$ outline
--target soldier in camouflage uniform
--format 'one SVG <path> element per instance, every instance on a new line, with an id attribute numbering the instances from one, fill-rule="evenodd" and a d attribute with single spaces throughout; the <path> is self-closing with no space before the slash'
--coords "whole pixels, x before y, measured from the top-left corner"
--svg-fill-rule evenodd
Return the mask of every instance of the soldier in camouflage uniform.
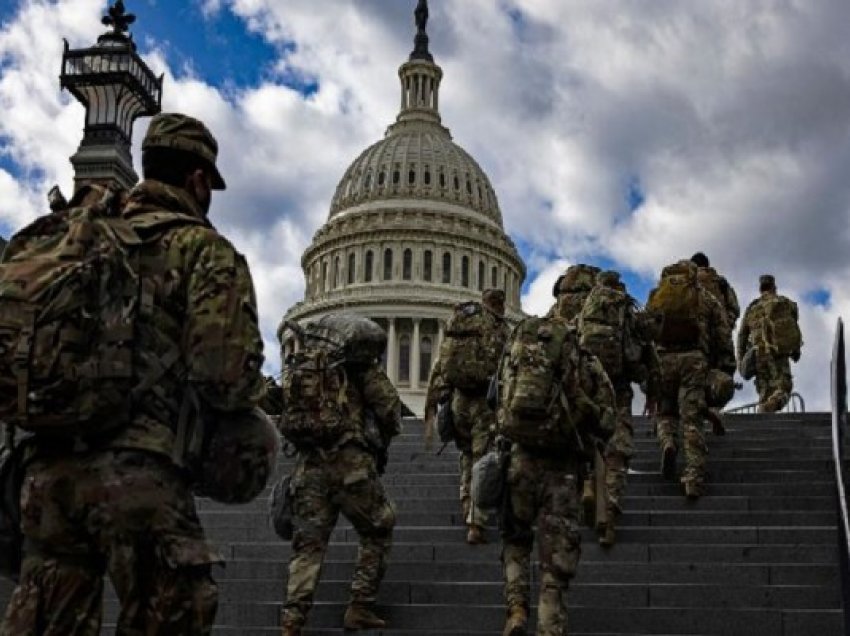
<path id="1" fill-rule="evenodd" d="M 738 355 L 741 359 L 750 347 L 756 348 L 756 371 L 755 382 L 759 397 L 759 411 L 764 412 L 775 412 L 781 410 L 787 403 L 793 389 L 793 383 L 789 359 L 798 362 L 801 353 L 798 347 L 788 355 L 775 351 L 770 351 L 761 332 L 761 318 L 767 302 L 784 301 L 790 305 L 790 311 L 794 322 L 798 320 L 797 305 L 785 297 L 777 294 L 775 279 L 772 275 L 761 275 L 759 283 L 760 297 L 751 302 L 747 308 L 738 334 L 737 347 Z"/>
<path id="2" fill-rule="evenodd" d="M 478 391 L 471 391 L 453 386 L 444 378 L 444 390 L 451 390 L 451 407 L 455 429 L 458 435 L 455 442 L 460 451 L 459 466 L 461 479 L 460 490 L 460 499 L 463 513 L 467 528 L 467 542 L 472 545 L 486 543 L 484 531 L 487 520 L 486 512 L 479 509 L 473 504 L 471 493 L 472 467 L 487 451 L 493 440 L 496 419 L 494 411 L 488 406 L 486 398 L 487 386 Z M 485 315 L 489 315 L 488 328 L 494 330 L 489 341 L 493 348 L 486 354 L 492 357 L 494 369 L 509 334 L 509 329 L 504 320 L 505 306 L 505 294 L 501 289 L 486 289 L 482 295 L 482 305 Z M 445 364 L 445 358 L 438 363 L 442 369 Z"/>
<path id="3" fill-rule="evenodd" d="M 502 556 L 507 616 L 502 636 L 526 636 L 530 602 L 531 558 L 536 526 L 540 565 L 540 573 L 537 635 L 542 636 L 562 636 L 568 633 L 566 596 L 570 582 L 576 572 L 580 556 L 579 505 L 579 466 L 585 459 L 577 441 L 568 451 L 547 452 L 517 443 L 513 443 L 507 478 L 509 493 L 502 531 Z M 564 387 L 576 426 L 585 446 L 605 444 L 614 432 L 617 411 L 614 389 L 597 358 L 579 347 L 574 335 L 566 339 L 561 354 L 561 364 L 572 358 L 578 371 L 577 390 L 573 384 Z M 504 402 L 505 378 L 503 369 L 500 403 Z"/>
<path id="4" fill-rule="evenodd" d="M 614 388 L 617 407 L 617 426 L 604 451 L 607 493 L 607 521 L 597 527 L 600 545 L 609 546 L 614 544 L 616 523 L 622 512 L 621 501 L 624 494 L 629 463 L 634 454 L 632 415 L 632 403 L 634 395 L 631 382 L 638 382 L 650 375 L 659 373 L 656 356 L 644 356 L 643 348 L 655 346 L 651 341 L 641 342 L 638 325 L 639 320 L 636 301 L 627 292 L 618 272 L 604 271 L 597 275 L 597 286 L 588 296 L 579 319 L 579 328 L 582 332 L 586 326 L 584 321 L 603 311 L 594 312 L 594 303 L 603 307 L 608 303 L 605 313 L 623 311 L 621 323 L 615 326 L 623 331 L 617 334 L 613 346 L 619 348 L 620 355 L 605 355 L 595 347 L 612 347 L 606 342 L 599 343 L 582 333 L 581 343 L 598 356 Z M 635 349 L 632 361 L 628 360 L 626 348 Z M 601 329 L 607 334 L 614 325 L 601 325 Z M 606 366 L 605 360 L 610 358 L 611 362 Z M 646 368 L 646 363 L 650 364 L 654 368 Z"/>
<path id="5" fill-rule="evenodd" d="M 700 284 L 719 301 L 725 312 L 729 329 L 733 331 L 741 312 L 736 292 L 725 277 L 718 273 L 710 264 L 708 257 L 703 252 L 697 252 L 691 257 L 691 261 L 698 266 L 698 277 Z"/>
<path id="6" fill-rule="evenodd" d="M 0 633 L 4 636 L 96 636 L 100 634 L 103 575 L 108 572 L 121 604 L 116 634 L 210 634 L 217 606 L 217 588 L 211 576 L 211 565 L 222 560 L 204 536 L 187 478 L 172 461 L 178 412 L 189 386 L 209 410 L 227 417 L 249 413 L 263 394 L 262 349 L 253 284 L 246 261 L 207 219 L 212 190 L 226 187 L 215 165 L 218 144 L 202 122 L 177 113 L 154 116 L 142 146 L 145 180 L 132 190 L 123 213 L 142 234 L 152 218 L 174 218 L 174 225 L 148 233 L 140 258 L 150 312 L 139 313 L 137 354 L 141 377 L 151 375 L 157 380 L 139 403 L 131 423 L 112 437 L 88 440 L 73 447 L 58 442 L 38 444 L 36 454 L 27 469 L 22 494 L 22 528 L 27 540 L 21 580 L 10 601 Z M 176 347 L 169 351 L 152 350 L 153 332 L 164 334 Z M 179 223 L 181 217 L 190 217 L 195 223 Z"/>
<path id="7" fill-rule="evenodd" d="M 686 465 L 681 478 L 685 493 L 690 498 L 698 498 L 704 491 L 706 460 L 708 452 L 703 433 L 702 423 L 707 411 L 706 396 L 707 376 L 709 369 L 718 369 L 728 375 L 734 374 L 735 366 L 732 339 L 723 308 L 715 298 L 698 284 L 696 265 L 688 260 L 664 268 L 660 285 L 651 291 L 647 305 L 651 309 L 669 271 L 675 269 L 679 275 L 687 278 L 689 287 L 693 287 L 697 296 L 696 314 L 688 317 L 696 332 L 687 342 L 671 340 L 668 324 L 673 322 L 670 317 L 665 315 L 662 329 L 657 342 L 661 363 L 662 382 L 660 403 L 658 409 L 657 432 L 662 450 L 662 472 L 667 479 L 675 476 L 679 420 L 682 424 Z"/>
<path id="8" fill-rule="evenodd" d="M 392 533 L 395 523 L 395 510 L 380 480 L 375 456 L 366 439 L 364 415 L 367 410 L 373 413 L 382 438 L 387 442 L 401 431 L 401 403 L 395 387 L 376 363 L 366 369 L 350 372 L 345 397 L 349 412 L 354 418 L 348 432 L 330 447 L 299 448 L 291 483 L 294 528 L 286 598 L 282 618 L 282 636 L 300 636 L 313 602 L 328 544 L 340 512 L 352 523 L 361 540 L 344 625 L 346 629 L 380 629 L 387 625 L 372 612 L 381 581 L 385 573 L 392 542 Z"/>
<path id="9" fill-rule="evenodd" d="M 710 264 L 708 257 L 703 252 L 696 252 L 690 260 L 698 266 L 698 279 L 700 283 L 706 290 L 715 297 L 724 309 L 727 322 L 730 331 L 734 331 L 735 325 L 740 314 L 740 307 L 736 293 L 725 277 L 718 273 Z M 707 414 L 715 434 L 720 435 L 726 434 L 721 420 L 720 411 L 725 403 L 709 407 Z M 710 394 L 715 392 L 710 377 L 707 389 Z M 734 395 L 734 388 L 728 399 L 731 400 Z"/>
<path id="10" fill-rule="evenodd" d="M 568 267 L 564 274 L 559 277 L 553 288 L 553 295 L 557 299 L 547 314 L 547 317 L 559 316 L 565 320 L 572 321 L 576 318 L 581 310 L 588 295 L 596 283 L 596 277 L 601 270 L 597 267 L 584 264 L 577 264 Z"/>

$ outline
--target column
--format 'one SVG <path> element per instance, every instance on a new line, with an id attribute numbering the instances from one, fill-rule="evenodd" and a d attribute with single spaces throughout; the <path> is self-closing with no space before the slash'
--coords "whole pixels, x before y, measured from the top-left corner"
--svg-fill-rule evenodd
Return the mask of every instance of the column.
<path id="1" fill-rule="evenodd" d="M 420 326 L 421 318 L 413 318 L 413 332 L 411 345 L 412 349 L 411 361 L 412 367 L 410 375 L 411 379 L 411 388 L 415 390 L 419 388 L 420 378 L 420 339 Z"/>
<path id="2" fill-rule="evenodd" d="M 398 362 L 397 335 L 396 331 L 395 318 L 388 318 L 388 333 L 387 356 L 387 374 L 394 386 L 397 382 L 398 374 Z"/>
<path id="3" fill-rule="evenodd" d="M 445 324 L 443 320 L 437 319 L 438 329 L 438 334 L 435 352 L 432 357 L 432 366 L 435 361 L 439 358 L 441 350 L 441 346 L 443 342 L 445 335 Z"/>

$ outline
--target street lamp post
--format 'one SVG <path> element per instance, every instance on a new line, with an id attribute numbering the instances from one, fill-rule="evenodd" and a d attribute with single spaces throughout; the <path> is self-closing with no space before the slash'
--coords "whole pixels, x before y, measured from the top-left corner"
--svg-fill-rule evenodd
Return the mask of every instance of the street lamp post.
<path id="1" fill-rule="evenodd" d="M 139 116 L 151 116 L 160 112 L 163 78 L 155 75 L 139 56 L 128 28 L 135 20 L 135 15 L 126 13 L 123 0 L 117 0 L 102 21 L 112 29 L 99 37 L 96 45 L 83 49 L 70 49 L 66 40 L 59 83 L 86 107 L 86 116 L 83 139 L 77 151 L 71 158 L 75 173 L 75 190 L 85 184 L 94 182 L 126 189 L 133 187 L 139 178 L 133 168 L 130 151 L 133 123 Z"/>

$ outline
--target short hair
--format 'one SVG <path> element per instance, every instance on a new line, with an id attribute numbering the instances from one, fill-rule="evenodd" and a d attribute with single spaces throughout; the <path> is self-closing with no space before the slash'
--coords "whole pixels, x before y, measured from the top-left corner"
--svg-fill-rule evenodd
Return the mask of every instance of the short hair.
<path id="1" fill-rule="evenodd" d="M 710 267 L 710 262 L 708 258 L 705 254 L 701 252 L 697 252 L 692 256 L 690 260 L 699 267 Z"/>
<path id="2" fill-rule="evenodd" d="M 176 187 L 183 187 L 187 177 L 199 169 L 203 170 L 209 174 L 213 174 L 207 161 L 195 154 L 178 149 L 159 147 L 153 147 L 143 150 L 142 155 L 142 166 L 144 179 L 152 179 Z"/>

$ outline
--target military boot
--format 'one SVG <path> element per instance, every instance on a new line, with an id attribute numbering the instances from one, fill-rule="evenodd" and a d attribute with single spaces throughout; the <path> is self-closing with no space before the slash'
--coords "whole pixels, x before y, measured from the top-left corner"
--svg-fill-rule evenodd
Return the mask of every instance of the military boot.
<path id="1" fill-rule="evenodd" d="M 583 481 L 583 487 L 581 501 L 585 524 L 589 527 L 594 527 L 596 523 L 596 495 L 594 481 L 591 477 Z"/>
<path id="2" fill-rule="evenodd" d="M 487 540 L 481 527 L 473 524 L 469 524 L 466 540 L 468 544 L 475 545 L 486 544 Z"/>
<path id="3" fill-rule="evenodd" d="M 525 607 L 519 606 L 511 606 L 508 611 L 508 615 L 506 621 L 502 636 L 527 636 L 528 611 Z"/>
<path id="4" fill-rule="evenodd" d="M 676 465 L 677 449 L 674 443 L 670 442 L 665 442 L 662 447 L 661 466 L 661 472 L 664 478 L 664 479 L 671 480 L 676 476 Z"/>
<path id="5" fill-rule="evenodd" d="M 281 625 L 282 627 L 281 636 L 302 636 L 302 622 L 295 617 L 285 611 L 281 618 Z"/>
<path id="6" fill-rule="evenodd" d="M 349 630 L 374 629 L 383 629 L 387 625 L 386 621 L 378 617 L 369 606 L 353 603 L 348 606 L 344 616 L 344 629 Z"/>
<path id="7" fill-rule="evenodd" d="M 704 486 L 700 481 L 693 479 L 683 479 L 682 481 L 686 497 L 691 500 L 697 500 L 704 492 Z"/>

